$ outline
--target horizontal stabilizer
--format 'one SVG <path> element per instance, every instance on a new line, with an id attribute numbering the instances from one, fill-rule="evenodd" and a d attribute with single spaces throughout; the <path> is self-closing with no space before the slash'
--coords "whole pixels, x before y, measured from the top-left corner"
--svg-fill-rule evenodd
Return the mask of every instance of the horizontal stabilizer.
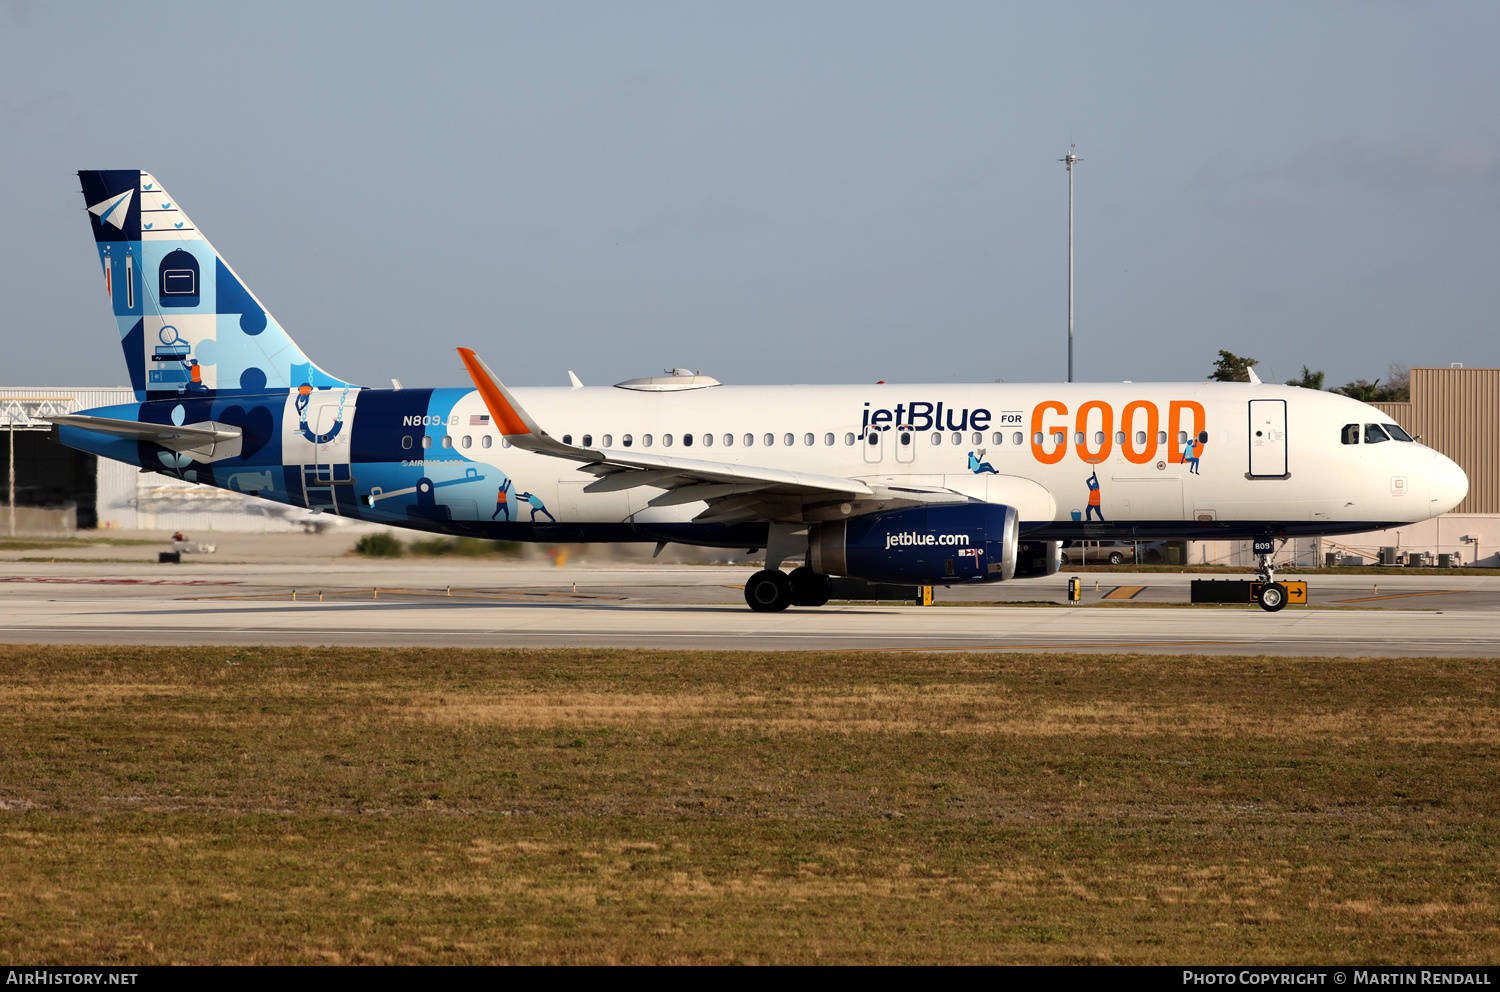
<path id="1" fill-rule="evenodd" d="M 63 415 L 40 419 L 52 423 L 92 431 L 126 439 L 151 442 L 169 450 L 211 456 L 217 453 L 223 455 L 225 446 L 231 446 L 237 451 L 242 440 L 242 432 L 239 428 L 210 421 L 181 426 L 158 424 L 82 415 Z"/>

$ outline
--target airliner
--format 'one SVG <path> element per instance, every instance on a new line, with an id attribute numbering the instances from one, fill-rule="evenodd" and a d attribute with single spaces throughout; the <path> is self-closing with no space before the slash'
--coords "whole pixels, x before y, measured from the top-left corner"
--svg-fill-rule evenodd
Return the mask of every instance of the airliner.
<path id="1" fill-rule="evenodd" d="M 456 348 L 474 388 L 364 388 L 323 370 L 302 351 L 152 175 L 135 169 L 78 173 L 136 401 L 53 418 L 61 443 L 148 470 L 339 517 L 440 534 L 529 542 L 656 542 L 765 551 L 765 565 L 744 587 L 749 608 L 765 612 L 827 603 L 833 577 L 922 585 L 1009 581 L 1056 574 L 1063 540 L 1253 539 L 1263 552 L 1277 539 L 1369 531 L 1424 520 L 1452 509 L 1467 495 L 1468 479 L 1455 462 L 1415 440 L 1376 408 L 1341 395 L 1262 382 L 733 386 L 684 368 L 595 388 L 569 373 L 569 386 L 510 389 L 474 349 Z M 1264 555 L 1261 606 L 1274 612 L 1287 600 Z"/>

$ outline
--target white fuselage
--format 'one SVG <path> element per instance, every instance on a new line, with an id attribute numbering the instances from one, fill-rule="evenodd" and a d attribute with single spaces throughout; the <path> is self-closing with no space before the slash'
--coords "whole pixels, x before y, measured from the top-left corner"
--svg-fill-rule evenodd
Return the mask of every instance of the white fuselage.
<path id="1" fill-rule="evenodd" d="M 1027 384 L 707 387 L 671 392 L 642 392 L 616 387 L 515 389 L 515 394 L 552 438 L 599 449 L 649 451 L 685 458 L 851 478 L 873 483 L 949 489 L 973 498 L 1016 505 L 1025 527 L 1049 524 L 1054 536 L 1079 536 L 1141 524 L 1156 532 L 1253 523 L 1292 533 L 1336 533 L 1430 518 L 1455 507 L 1467 493 L 1467 478 L 1454 462 L 1420 443 L 1398 440 L 1367 443 L 1365 424 L 1390 424 L 1392 419 L 1373 407 L 1340 395 L 1293 387 L 1243 383 L 1094 383 L 1088 384 Z M 706 508 L 703 503 L 648 507 L 664 491 L 647 486 L 598 494 L 581 491 L 593 478 L 569 462 L 505 446 L 494 429 L 467 426 L 486 409 L 477 392 L 460 396 L 435 432 L 452 436 L 453 454 L 492 465 L 575 521 L 687 523 Z"/>

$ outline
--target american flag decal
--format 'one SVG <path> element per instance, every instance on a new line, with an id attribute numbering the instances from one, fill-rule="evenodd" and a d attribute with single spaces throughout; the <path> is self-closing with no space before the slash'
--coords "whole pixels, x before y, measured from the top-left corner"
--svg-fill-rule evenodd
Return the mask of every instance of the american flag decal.
<path id="1" fill-rule="evenodd" d="M 470 415 L 469 422 L 469 426 L 488 426 L 490 422 L 490 416 L 486 414 L 484 415 Z"/>

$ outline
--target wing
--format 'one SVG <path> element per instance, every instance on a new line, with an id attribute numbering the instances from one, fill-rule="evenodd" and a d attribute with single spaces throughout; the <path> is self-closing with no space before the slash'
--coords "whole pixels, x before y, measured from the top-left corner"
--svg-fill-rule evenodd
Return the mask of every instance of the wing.
<path id="1" fill-rule="evenodd" d="M 472 350 L 460 347 L 458 351 L 493 420 L 512 447 L 578 462 L 580 470 L 601 477 L 583 490 L 593 493 L 647 486 L 668 490 L 646 504 L 655 507 L 701 502 L 710 504 L 694 521 L 728 523 L 749 520 L 801 520 L 818 516 L 817 509 L 827 506 L 835 517 L 854 511 L 856 503 L 860 512 L 897 503 L 966 501 L 968 497 L 947 490 L 901 489 L 873 486 L 855 479 L 641 452 L 565 445 L 547 434 Z"/>

